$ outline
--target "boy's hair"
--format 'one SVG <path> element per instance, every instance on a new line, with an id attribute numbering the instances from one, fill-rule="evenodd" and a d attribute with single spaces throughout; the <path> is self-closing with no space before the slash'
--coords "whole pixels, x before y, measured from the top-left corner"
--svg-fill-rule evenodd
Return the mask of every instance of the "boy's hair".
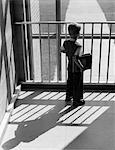
<path id="1" fill-rule="evenodd" d="M 70 24 L 68 27 L 68 31 L 70 35 L 75 35 L 79 34 L 79 33 L 81 29 L 81 27 L 79 25 L 75 24 Z"/>

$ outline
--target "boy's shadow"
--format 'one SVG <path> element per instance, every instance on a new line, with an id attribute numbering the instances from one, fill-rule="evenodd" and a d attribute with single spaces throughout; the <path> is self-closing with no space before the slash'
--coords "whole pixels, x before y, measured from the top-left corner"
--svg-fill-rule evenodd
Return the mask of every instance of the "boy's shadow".
<path id="1" fill-rule="evenodd" d="M 19 124 L 16 131 L 15 132 L 15 138 L 11 139 L 2 145 L 3 149 L 5 150 L 9 150 L 16 147 L 18 145 L 22 142 L 23 142 L 27 143 L 32 141 L 34 140 L 44 133 L 53 128 L 57 125 L 59 125 L 61 124 L 57 122 L 59 119 L 61 117 L 73 109 L 74 109 L 74 108 L 70 106 L 70 107 L 61 113 L 58 113 L 64 108 L 65 108 L 66 105 L 65 102 L 63 102 L 59 101 L 61 102 L 57 103 L 53 110 L 52 110 L 46 114 L 45 114 L 40 118 L 34 119 L 36 120 L 27 121 L 19 123 Z"/>

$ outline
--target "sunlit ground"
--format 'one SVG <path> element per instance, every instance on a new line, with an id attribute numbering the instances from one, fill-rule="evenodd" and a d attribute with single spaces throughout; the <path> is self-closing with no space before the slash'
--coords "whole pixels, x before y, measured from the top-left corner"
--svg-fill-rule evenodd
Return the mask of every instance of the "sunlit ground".
<path id="1" fill-rule="evenodd" d="M 98 147 L 104 148 L 108 142 L 112 147 L 114 144 L 113 139 L 115 138 L 114 129 L 114 117 L 115 113 L 114 109 L 115 93 L 87 92 L 84 93 L 84 98 L 86 102 L 85 106 L 81 106 L 74 108 L 69 104 L 68 106 L 65 102 L 65 92 L 49 91 L 22 91 L 16 103 L 16 107 L 12 113 L 8 127 L 2 143 L 2 147 L 6 150 L 12 149 L 24 149 L 22 150 L 29 149 L 47 149 L 58 150 L 74 148 L 76 149 L 83 148 L 85 149 L 90 148 L 94 149 Z M 87 138 L 84 143 L 84 137 Z M 110 125 L 111 129 L 107 130 Z M 101 144 L 99 141 L 100 138 Z M 108 136 L 105 135 L 108 134 Z M 111 135 L 111 140 L 110 138 Z M 105 141 L 105 146 L 104 144 Z"/>

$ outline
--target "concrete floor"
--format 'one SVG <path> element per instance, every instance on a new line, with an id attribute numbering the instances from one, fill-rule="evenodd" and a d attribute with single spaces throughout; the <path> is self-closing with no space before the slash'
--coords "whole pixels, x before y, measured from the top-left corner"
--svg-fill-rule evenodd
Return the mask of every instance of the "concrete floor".
<path id="1" fill-rule="evenodd" d="M 4 137 L 2 142 L 1 149 L 4 150 L 11 150 L 9 149 L 18 150 L 115 150 L 115 142 L 114 144 L 115 138 L 115 93 L 84 93 L 84 98 L 86 103 L 82 108 L 81 106 L 76 108 L 71 107 L 71 104 L 66 104 L 64 100 L 65 98 L 65 92 L 53 91 L 43 91 L 29 91 L 27 92 L 23 91 L 21 92 L 16 104 L 16 107 L 13 112 Z"/>

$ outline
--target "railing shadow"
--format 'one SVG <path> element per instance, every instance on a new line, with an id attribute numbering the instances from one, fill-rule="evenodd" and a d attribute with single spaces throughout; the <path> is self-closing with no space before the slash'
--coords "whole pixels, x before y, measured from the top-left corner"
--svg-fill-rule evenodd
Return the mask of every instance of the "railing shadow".
<path id="1" fill-rule="evenodd" d="M 27 120 L 20 122 L 19 122 L 15 120 L 20 118 L 17 118 L 15 119 L 11 122 L 9 123 L 13 124 L 17 124 L 18 126 L 15 132 L 15 137 L 12 139 L 11 139 L 5 143 L 4 143 L 2 147 L 5 149 L 10 149 L 14 148 L 22 142 L 26 142 L 27 143 L 32 141 L 39 137 L 39 136 L 43 134 L 49 130 L 53 128 L 58 124 L 57 121 L 59 118 L 59 111 L 65 107 L 65 103 L 62 101 L 58 102 L 60 101 L 55 100 L 55 102 L 54 102 L 51 100 L 44 100 L 41 102 L 39 101 L 41 100 L 32 100 L 33 102 L 33 104 L 38 103 L 38 106 L 41 103 L 41 105 L 44 107 L 37 111 L 37 113 L 39 113 L 44 110 L 43 109 L 48 107 L 48 104 L 51 106 L 49 103 L 51 103 L 53 102 L 53 104 L 51 108 L 51 111 L 50 109 L 46 109 L 39 117 L 34 120 L 26 121 Z M 20 113 L 21 109 L 20 111 L 16 113 Z M 27 108 L 26 106 L 24 109 Z M 24 115 L 19 116 L 21 117 Z M 70 111 L 69 108 L 68 111 Z M 35 116 L 38 117 L 38 116 L 39 115 Z M 14 115 L 16 114 L 15 112 Z M 28 119 L 27 117 L 26 119 Z"/>
<path id="2" fill-rule="evenodd" d="M 50 132 L 58 127 L 62 128 L 69 127 L 76 127 L 76 132 L 75 139 L 85 130 L 99 117 L 108 110 L 110 106 L 105 104 L 105 107 L 104 104 L 104 100 L 106 96 L 106 101 L 113 102 L 111 101 L 115 96 L 114 92 L 112 95 L 107 98 L 107 93 L 103 94 L 105 95 L 100 95 L 103 93 L 84 93 L 84 98 L 86 101 L 86 105 L 75 108 L 70 105 L 69 105 L 64 101 L 65 97 L 65 93 L 64 92 L 60 92 L 54 91 L 55 92 L 47 91 L 38 92 L 38 91 L 32 93 L 26 97 L 21 98 L 21 96 L 26 93 L 24 93 L 20 95 L 20 99 L 18 100 L 17 101 L 16 107 L 13 112 L 10 120 L 10 124 L 12 125 L 16 125 L 18 126 L 15 131 L 15 137 L 3 143 L 2 147 L 5 149 L 9 150 L 18 146 L 21 142 L 26 143 L 33 141 L 38 138 L 39 139 L 39 141 L 42 136 L 44 137 L 44 141 L 47 140 L 47 136 L 45 137 L 49 132 L 48 138 L 55 139 L 56 134 L 55 136 L 53 133 L 53 137 L 50 136 Z M 70 143 L 75 140 L 73 139 L 68 139 L 71 141 L 67 141 L 66 145 L 63 145 L 62 148 L 66 147 L 69 143 Z M 99 101 L 101 101 L 102 105 L 100 105 Z M 91 98 L 92 95 L 92 100 Z"/>

